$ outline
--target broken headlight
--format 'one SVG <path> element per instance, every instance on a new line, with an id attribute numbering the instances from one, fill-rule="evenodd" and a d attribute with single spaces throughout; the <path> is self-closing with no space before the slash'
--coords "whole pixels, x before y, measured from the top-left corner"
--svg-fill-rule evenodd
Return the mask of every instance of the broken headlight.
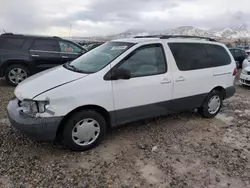
<path id="1" fill-rule="evenodd" d="M 47 107 L 48 107 L 49 101 L 42 101 L 26 100 L 26 99 L 22 101 L 19 104 L 19 106 L 24 113 L 29 115 L 33 115 L 33 116 L 39 113 L 43 113 L 45 112 Z"/>

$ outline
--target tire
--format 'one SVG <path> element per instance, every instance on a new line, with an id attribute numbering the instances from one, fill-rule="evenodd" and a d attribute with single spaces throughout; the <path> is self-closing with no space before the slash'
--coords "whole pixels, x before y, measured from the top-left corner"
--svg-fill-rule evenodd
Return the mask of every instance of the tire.
<path id="1" fill-rule="evenodd" d="M 5 73 L 5 78 L 8 83 L 9 84 L 13 86 L 17 86 L 20 83 L 25 79 L 29 77 L 30 73 L 30 72 L 26 67 L 19 64 L 13 64 L 15 65 L 11 65 L 6 68 Z M 12 73 L 12 71 L 13 71 L 18 74 L 19 74 L 17 79 L 16 80 L 15 78 L 16 82 L 13 81 L 15 80 L 10 77 Z M 21 71 L 20 73 L 17 71 Z"/>
<path id="2" fill-rule="evenodd" d="M 209 93 L 201 108 L 199 110 L 200 113 L 203 117 L 208 118 L 212 118 L 216 116 L 220 111 L 222 104 L 222 93 L 216 90 L 213 90 L 213 91 Z M 214 108 L 210 108 L 209 106 L 210 102 L 212 99 L 216 101 L 214 101 L 215 103 Z M 218 101 L 219 99 L 219 104 L 217 107 L 216 102 L 217 101 Z M 214 111 L 212 110 L 210 109 L 214 109 Z"/>
<path id="3" fill-rule="evenodd" d="M 98 145 L 105 135 L 106 134 L 106 130 L 107 124 L 103 116 L 93 110 L 82 110 L 80 111 L 75 113 L 69 117 L 64 126 L 62 133 L 62 137 L 65 147 L 73 151 L 83 151 L 91 149 Z M 88 133 L 86 132 L 89 131 Z"/>

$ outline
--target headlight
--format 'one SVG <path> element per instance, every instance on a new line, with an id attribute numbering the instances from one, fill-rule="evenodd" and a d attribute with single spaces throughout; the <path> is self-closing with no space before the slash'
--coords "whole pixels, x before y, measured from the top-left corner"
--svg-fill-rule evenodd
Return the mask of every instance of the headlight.
<path id="1" fill-rule="evenodd" d="M 25 113 L 29 115 L 35 115 L 39 113 L 44 113 L 46 110 L 46 108 L 49 103 L 49 101 L 42 101 L 26 100 L 22 100 L 24 101 L 20 102 L 19 106 L 22 110 Z"/>
<path id="2" fill-rule="evenodd" d="M 244 68 L 241 73 L 243 74 L 247 74 L 247 72 Z"/>

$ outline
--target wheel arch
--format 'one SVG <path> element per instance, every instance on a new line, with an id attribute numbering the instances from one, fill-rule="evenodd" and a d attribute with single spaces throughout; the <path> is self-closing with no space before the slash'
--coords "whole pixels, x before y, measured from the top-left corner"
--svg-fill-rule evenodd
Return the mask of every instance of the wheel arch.
<path id="1" fill-rule="evenodd" d="M 220 86 L 217 86 L 213 88 L 210 92 L 215 91 L 219 91 L 222 95 L 222 99 L 224 100 L 226 96 L 226 89 L 224 87 Z"/>
<path id="2" fill-rule="evenodd" d="M 6 71 L 7 68 L 12 65 L 20 65 L 25 67 L 30 71 L 31 71 L 30 68 L 29 62 L 24 60 L 9 60 L 5 62 L 2 67 L 3 75 L 5 75 Z"/>
<path id="3" fill-rule="evenodd" d="M 65 124 L 69 117 L 70 117 L 76 112 L 78 112 L 82 110 L 93 110 L 97 112 L 103 116 L 107 124 L 108 129 L 110 127 L 112 122 L 110 114 L 106 109 L 100 106 L 96 105 L 83 105 L 85 106 L 81 106 L 76 108 L 67 114 L 62 120 L 57 130 L 57 134 L 56 135 L 57 137 L 60 136 L 61 133 L 63 129 L 64 124 Z"/>

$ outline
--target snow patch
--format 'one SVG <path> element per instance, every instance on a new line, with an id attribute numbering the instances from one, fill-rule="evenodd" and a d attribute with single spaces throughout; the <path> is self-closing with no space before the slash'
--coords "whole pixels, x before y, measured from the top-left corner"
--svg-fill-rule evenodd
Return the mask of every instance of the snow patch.
<path id="1" fill-rule="evenodd" d="M 230 116 L 225 116 L 227 115 L 221 113 L 217 115 L 216 118 L 222 121 L 228 125 L 232 125 L 232 120 L 233 122 L 234 117 Z"/>

